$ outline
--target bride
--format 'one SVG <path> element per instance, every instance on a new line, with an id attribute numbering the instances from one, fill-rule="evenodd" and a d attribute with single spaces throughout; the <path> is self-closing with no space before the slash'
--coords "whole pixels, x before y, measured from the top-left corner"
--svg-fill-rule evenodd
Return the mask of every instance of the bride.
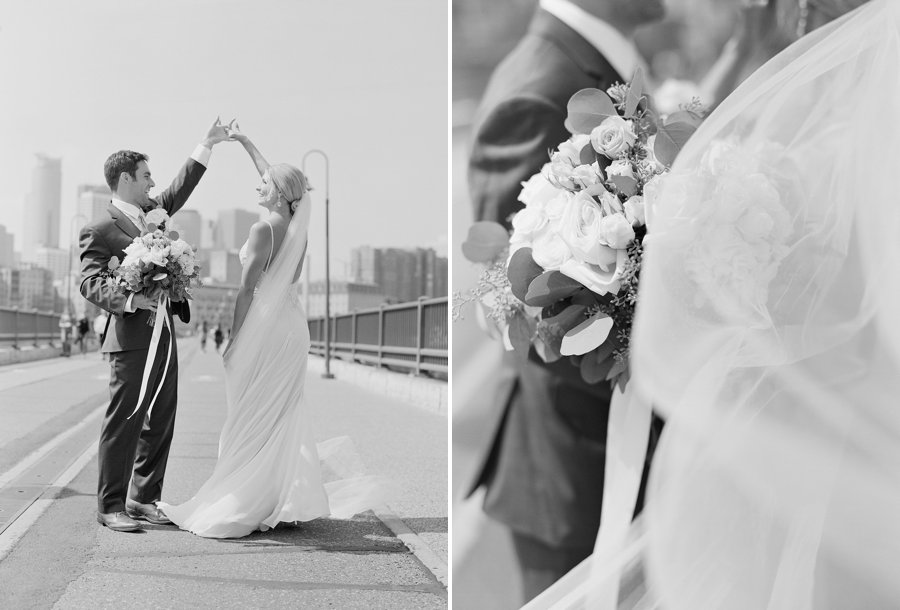
<path id="1" fill-rule="evenodd" d="M 311 412 L 304 395 L 310 339 L 305 313 L 296 293 L 306 250 L 311 209 L 310 188 L 304 173 L 289 164 L 269 165 L 250 140 L 233 123 L 229 128 L 232 139 L 242 142 L 261 176 L 257 202 L 269 212 L 267 217 L 253 226 L 239 256 L 244 270 L 233 317 L 232 340 L 225 352 L 227 415 L 220 437 L 218 460 L 213 473 L 192 499 L 180 505 L 158 503 L 165 515 L 181 528 L 207 538 L 232 538 L 275 527 L 280 522 L 308 521 L 327 516 L 344 519 L 380 504 L 385 487 L 373 478 L 347 471 L 357 460 L 346 436 L 316 445 Z M 323 464 L 343 479 L 324 482 Z"/>
<path id="2" fill-rule="evenodd" d="M 646 255 L 632 343 L 634 391 L 665 415 L 668 423 L 657 449 L 642 522 L 616 556 L 605 562 L 586 560 L 528 608 L 609 608 L 596 602 L 617 589 L 624 570 L 619 606 L 676 610 L 791 610 L 900 607 L 900 328 L 900 207 L 898 201 L 900 78 L 900 0 L 770 0 L 782 23 L 802 37 L 755 73 L 712 113 L 683 149 L 671 171 L 648 197 Z"/>

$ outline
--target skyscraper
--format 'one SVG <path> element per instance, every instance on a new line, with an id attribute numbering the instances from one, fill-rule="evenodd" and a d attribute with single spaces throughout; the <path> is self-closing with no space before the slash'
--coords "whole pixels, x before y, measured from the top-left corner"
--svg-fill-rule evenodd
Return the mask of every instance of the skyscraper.
<path id="1" fill-rule="evenodd" d="M 380 265 L 381 251 L 370 246 L 361 246 L 363 247 L 354 248 L 351 253 L 351 281 L 361 283 L 376 284 L 377 271 Z"/>
<path id="2" fill-rule="evenodd" d="M 5 267 L 10 268 L 15 266 L 14 251 L 14 235 L 6 230 L 6 226 L 0 225 L 0 268 Z"/>
<path id="3" fill-rule="evenodd" d="M 79 228 L 85 224 L 104 218 L 108 214 L 107 210 L 111 200 L 112 196 L 110 189 L 104 185 L 79 185 L 77 188 L 77 214 L 83 215 L 86 220 L 79 220 Z"/>
<path id="4" fill-rule="evenodd" d="M 202 218 L 199 212 L 195 210 L 188 210 L 182 209 L 173 216 L 172 221 L 175 228 L 179 233 L 181 238 L 196 249 L 201 248 L 202 230 Z"/>
<path id="5" fill-rule="evenodd" d="M 32 172 L 30 190 L 26 196 L 25 205 L 25 221 L 23 247 L 23 260 L 32 262 L 36 249 L 40 246 L 55 248 L 59 246 L 59 235 L 61 192 L 61 159 L 51 157 L 41 154 L 36 154 L 37 162 Z"/>
<path id="6" fill-rule="evenodd" d="M 373 248 L 368 245 L 351 250 L 351 277 L 353 282 L 374 284 L 378 285 L 386 298 L 393 302 L 404 302 L 413 301 L 422 296 L 433 297 L 446 296 L 448 288 L 448 263 L 446 258 L 438 257 L 434 249 L 425 249 Z"/>
<path id="7" fill-rule="evenodd" d="M 248 238 L 251 226 L 260 219 L 259 213 L 240 209 L 233 209 L 220 212 L 215 229 L 215 250 L 238 250 Z"/>

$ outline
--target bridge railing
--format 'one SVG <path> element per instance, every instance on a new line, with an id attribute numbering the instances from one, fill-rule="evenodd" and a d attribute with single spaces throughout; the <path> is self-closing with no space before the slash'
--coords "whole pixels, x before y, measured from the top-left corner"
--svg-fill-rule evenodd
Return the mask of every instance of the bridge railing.
<path id="1" fill-rule="evenodd" d="M 44 344 L 52 344 L 56 341 L 60 341 L 60 314 L 35 310 L 22 310 L 18 308 L 0 307 L 0 346 L 5 347 L 21 348 L 29 345 L 38 346 Z"/>
<path id="2" fill-rule="evenodd" d="M 331 316 L 331 354 L 334 358 L 378 366 L 412 371 L 418 374 L 446 374 L 448 370 L 448 296 L 392 305 L 388 305 Z M 311 343 L 311 353 L 325 355 L 325 317 L 309 319 Z"/>

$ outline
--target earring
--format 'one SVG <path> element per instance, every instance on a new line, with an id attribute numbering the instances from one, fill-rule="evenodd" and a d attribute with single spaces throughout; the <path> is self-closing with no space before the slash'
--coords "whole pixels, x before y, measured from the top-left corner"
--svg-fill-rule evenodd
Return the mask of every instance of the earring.
<path id="1" fill-rule="evenodd" d="M 282 205 L 282 203 L 280 199 L 275 203 L 276 207 L 281 207 Z"/>

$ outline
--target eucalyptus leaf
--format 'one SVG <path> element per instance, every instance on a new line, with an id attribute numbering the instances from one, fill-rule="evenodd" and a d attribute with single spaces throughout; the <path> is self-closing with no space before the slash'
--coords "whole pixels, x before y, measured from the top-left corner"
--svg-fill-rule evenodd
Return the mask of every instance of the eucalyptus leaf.
<path id="1" fill-rule="evenodd" d="M 658 160 L 666 166 L 670 167 L 674 161 L 677 155 L 696 129 L 692 125 L 681 122 L 672 123 L 660 126 L 656 136 L 654 147 L 654 154 Z"/>
<path id="2" fill-rule="evenodd" d="M 566 333 L 561 343 L 560 352 L 564 355 L 583 355 L 600 347 L 607 339 L 613 326 L 613 320 L 605 314 L 600 313 L 581 323 Z"/>
<path id="3" fill-rule="evenodd" d="M 527 305 L 539 307 L 546 307 L 556 302 L 573 295 L 584 289 L 583 285 L 555 270 L 543 273 L 535 278 L 530 284 L 524 301 Z"/>
<path id="4" fill-rule="evenodd" d="M 579 159 L 581 164 L 590 165 L 597 161 L 597 154 L 593 147 L 593 146 L 590 142 L 584 146 L 580 152 Z"/>
<path id="5" fill-rule="evenodd" d="M 583 356 L 581 363 L 580 370 L 581 375 L 587 384 L 596 384 L 604 380 L 614 364 L 614 359 L 608 356 L 604 358 L 598 356 L 596 353 L 592 352 Z"/>
<path id="6" fill-rule="evenodd" d="M 624 113 L 625 118 L 629 118 L 634 117 L 643 95 L 644 81 L 642 70 L 639 68 L 636 69 L 632 80 L 630 84 L 626 95 Z"/>
<path id="7" fill-rule="evenodd" d="M 589 88 L 578 91 L 571 97 L 567 105 L 568 115 L 566 121 L 567 128 L 573 133 L 590 134 L 593 129 L 601 124 L 607 117 L 614 116 L 618 114 L 612 101 L 606 93 L 598 89 Z"/>
<path id="8" fill-rule="evenodd" d="M 619 191 L 627 197 L 630 197 L 637 192 L 637 181 L 633 178 L 627 176 L 615 175 L 610 179 Z"/>
<path id="9" fill-rule="evenodd" d="M 528 316 L 521 312 L 517 312 L 509 321 L 509 329 L 508 333 L 509 339 L 517 356 L 527 359 L 530 348 L 536 332 L 536 321 Z"/>
<path id="10" fill-rule="evenodd" d="M 507 270 L 507 275 L 511 285 L 511 289 L 513 293 L 520 301 L 525 302 L 526 296 L 531 283 L 535 278 L 543 273 L 545 270 L 534 262 L 531 248 L 523 248 L 516 251 L 511 258 Z"/>
<path id="11" fill-rule="evenodd" d="M 606 380 L 613 380 L 617 376 L 623 373 L 627 368 L 627 363 L 617 361 L 613 359 L 614 364 L 606 376 Z"/>
<path id="12" fill-rule="evenodd" d="M 539 336 L 534 340 L 534 345 L 536 352 L 543 362 L 548 363 L 552 363 L 562 358 L 562 357 L 558 350 L 548 346 Z"/>
<path id="13" fill-rule="evenodd" d="M 488 221 L 480 221 L 473 224 L 469 229 L 466 241 L 462 244 L 461 248 L 464 255 L 469 261 L 480 263 L 491 263 L 509 246 L 509 234 L 506 228 L 499 223 Z"/>

